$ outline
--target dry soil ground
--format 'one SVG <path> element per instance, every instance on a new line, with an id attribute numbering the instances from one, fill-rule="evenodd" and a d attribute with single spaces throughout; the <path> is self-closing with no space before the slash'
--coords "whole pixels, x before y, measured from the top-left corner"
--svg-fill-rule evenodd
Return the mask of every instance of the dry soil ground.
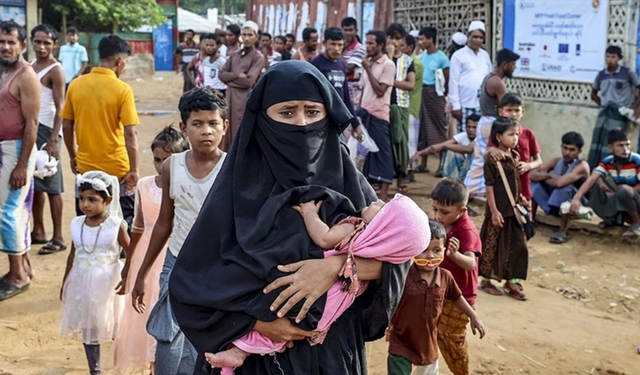
<path id="1" fill-rule="evenodd" d="M 519 302 L 506 297 L 479 296 L 476 307 L 488 331 L 484 341 L 472 336 L 469 340 L 473 374 L 640 374 L 640 356 L 637 352 L 640 341 L 640 249 L 617 242 L 612 238 L 575 232 L 567 245 L 551 245 L 546 241 L 551 229 L 542 227 L 530 244 L 530 276 L 525 285 L 529 298 L 528 302 Z M 83 350 L 79 343 L 60 339 L 58 333 L 60 303 L 58 298 L 67 252 L 48 256 L 38 256 L 36 246 L 31 257 L 37 273 L 29 292 L 0 304 L 0 375 L 63 374 L 87 374 Z M 131 82 L 141 111 L 164 110 L 175 111 L 181 90 L 181 79 L 174 75 L 164 75 L 157 78 Z M 138 132 L 141 150 L 141 176 L 154 174 L 149 145 L 154 135 L 164 126 L 180 121 L 176 112 L 161 116 L 142 116 Z M 386 342 L 380 341 L 368 345 L 370 375 L 386 374 Z M 418 181 L 411 185 L 411 196 L 430 213 L 428 193 L 436 180 L 430 175 L 419 175 Z M 68 223 L 73 215 L 73 179 L 69 171 L 66 151 L 61 164 L 65 174 L 65 233 L 68 233 Z M 6 272 L 7 262 L 0 257 L 0 274 Z M 445 364 L 441 363 L 442 373 L 448 374 Z M 474 219 L 479 228 L 482 217 Z"/>

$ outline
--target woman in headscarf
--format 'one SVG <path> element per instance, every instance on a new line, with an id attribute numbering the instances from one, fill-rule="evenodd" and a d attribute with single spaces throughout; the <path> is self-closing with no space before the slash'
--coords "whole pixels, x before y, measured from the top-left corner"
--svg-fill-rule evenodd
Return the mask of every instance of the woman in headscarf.
<path id="1" fill-rule="evenodd" d="M 196 373 L 209 373 L 210 368 L 203 360 L 203 353 L 224 351 L 232 341 L 254 329 L 277 342 L 294 341 L 291 349 L 273 356 L 250 355 L 235 374 L 366 374 L 364 341 L 382 337 L 401 294 L 408 264 L 396 266 L 371 260 L 356 258 L 359 280 L 371 280 L 368 290 L 331 326 L 323 345 L 310 346 L 303 338 L 312 336 L 324 309 L 326 293 L 336 280 L 345 259 L 342 255 L 323 259 L 323 251 L 310 240 L 300 215 L 291 207 L 301 202 L 323 200 L 319 217 L 330 226 L 347 216 L 358 216 L 362 209 L 376 199 L 375 193 L 352 163 L 346 150 L 339 141 L 339 136 L 351 119 L 351 115 L 326 78 L 310 64 L 297 61 L 286 61 L 271 67 L 261 79 L 250 95 L 241 125 L 221 170 L 182 249 L 171 277 L 170 288 L 172 307 L 183 332 L 200 353 Z"/>

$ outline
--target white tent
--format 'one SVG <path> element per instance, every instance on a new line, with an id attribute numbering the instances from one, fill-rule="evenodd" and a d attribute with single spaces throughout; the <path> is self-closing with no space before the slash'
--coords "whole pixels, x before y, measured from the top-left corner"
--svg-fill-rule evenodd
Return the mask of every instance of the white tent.
<path id="1" fill-rule="evenodd" d="M 187 10 L 178 7 L 178 29 L 180 32 L 184 32 L 189 29 L 193 30 L 197 33 L 215 33 L 217 25 L 215 22 L 210 21 L 205 18 Z"/>

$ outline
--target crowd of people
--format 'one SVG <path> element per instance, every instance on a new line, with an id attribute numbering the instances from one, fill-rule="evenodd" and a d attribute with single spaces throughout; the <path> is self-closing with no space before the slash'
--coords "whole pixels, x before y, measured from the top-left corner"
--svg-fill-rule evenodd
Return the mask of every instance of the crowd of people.
<path id="1" fill-rule="evenodd" d="M 623 113 L 640 109 L 632 100 L 640 81 L 629 69 L 619 65 L 620 48 L 607 49 L 607 67 L 594 80 L 593 98 L 602 108 L 587 161 L 580 157 L 585 139 L 571 130 L 561 137 L 561 156 L 544 162 L 534 132 L 523 125 L 523 98 L 507 91 L 505 80 L 513 75 L 519 55 L 507 49 L 497 51 L 495 65 L 483 47 L 486 35 L 484 22 L 472 21 L 466 33 L 456 32 L 444 52 L 433 27 L 409 31 L 394 22 L 385 30 L 368 30 L 361 43 L 356 19 L 346 17 L 339 27 L 328 27 L 321 37 L 315 28 L 305 28 L 298 49 L 294 35 L 271 36 L 251 21 L 198 37 L 188 30 L 176 53 L 185 88 L 179 103 L 180 126 L 163 128 L 150 145 L 157 175 L 140 178 L 136 126 L 139 122 L 132 88 L 120 79 L 132 50 L 127 42 L 114 34 L 104 37 L 98 45 L 99 61 L 87 74 L 87 50 L 78 43 L 78 30 L 69 28 L 57 59 L 59 33 L 50 25 L 37 25 L 30 34 L 36 60 L 25 62 L 26 30 L 13 22 L 0 22 L 1 101 L 0 134 L 0 249 L 9 255 L 9 272 L 0 279 L 0 301 L 27 292 L 34 274 L 28 254 L 31 244 L 42 244 L 39 255 L 70 251 L 60 293 L 62 304 L 61 333 L 83 343 L 90 374 L 102 374 L 101 344 L 114 339 L 106 364 L 123 372 L 150 369 L 152 374 L 275 374 L 366 373 L 365 342 L 385 337 L 389 341 L 388 374 L 438 374 L 438 352 L 455 375 L 469 374 L 467 325 L 482 338 L 486 330 L 474 309 L 478 289 L 494 296 L 505 295 L 524 302 L 529 255 L 526 241 L 536 234 L 531 223 L 539 206 L 545 214 L 561 216 L 560 230 L 549 238 L 554 244 L 567 242 L 571 215 L 591 216 L 591 209 L 603 220 L 602 227 L 631 223 L 621 236 L 632 242 L 640 237 L 640 155 L 631 152 Z M 64 141 L 75 180 L 76 217 L 72 219 L 70 243 L 62 232 L 62 167 L 57 164 Z M 439 156 L 435 177 L 444 177 L 431 190 L 432 218 L 405 194 L 418 173 L 427 173 L 428 156 Z M 467 204 L 471 197 L 486 197 L 486 213 L 480 232 L 471 220 Z M 50 206 L 54 235 L 48 240 L 43 215 L 46 198 Z M 398 195 L 390 196 L 389 189 L 395 182 Z"/>

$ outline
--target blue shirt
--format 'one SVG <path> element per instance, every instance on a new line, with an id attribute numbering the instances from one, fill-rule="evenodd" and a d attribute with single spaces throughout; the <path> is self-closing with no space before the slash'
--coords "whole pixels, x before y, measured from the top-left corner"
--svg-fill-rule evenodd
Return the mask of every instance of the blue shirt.
<path id="1" fill-rule="evenodd" d="M 418 58 L 422 62 L 424 69 L 423 77 L 422 80 L 424 85 L 435 85 L 436 81 L 435 73 L 439 69 L 443 69 L 449 68 L 450 64 L 449 59 L 443 51 L 439 50 L 432 54 L 425 52 L 421 54 Z"/>
<path id="2" fill-rule="evenodd" d="M 60 61 L 63 67 L 67 85 L 77 75 L 81 68 L 83 63 L 89 61 L 87 52 L 85 47 L 76 42 L 74 45 L 67 43 L 60 48 L 59 56 L 58 60 Z"/>
<path id="3" fill-rule="evenodd" d="M 329 81 L 354 117 L 352 120 L 352 124 L 355 128 L 359 125 L 350 97 L 349 90 L 347 83 L 346 65 L 343 59 L 340 58 L 336 61 L 332 61 L 326 58 L 324 54 L 320 54 L 311 61 L 311 64 L 315 66 Z"/>

